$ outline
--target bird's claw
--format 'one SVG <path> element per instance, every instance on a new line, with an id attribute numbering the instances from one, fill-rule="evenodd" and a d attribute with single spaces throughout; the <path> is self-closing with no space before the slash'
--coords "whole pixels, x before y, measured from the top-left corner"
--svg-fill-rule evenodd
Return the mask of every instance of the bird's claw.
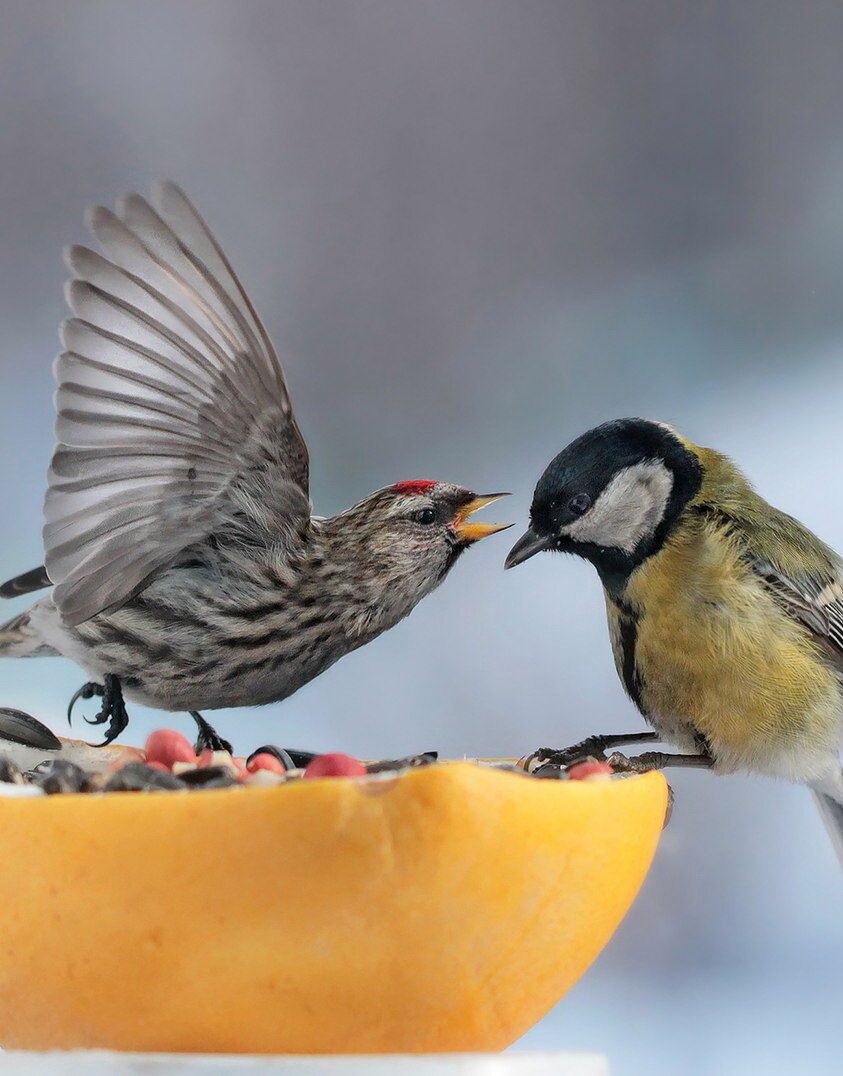
<path id="1" fill-rule="evenodd" d="M 203 750 L 209 749 L 214 752 L 220 751 L 232 754 L 233 750 L 232 744 L 219 735 L 216 731 L 202 716 L 198 711 L 191 711 L 190 713 L 197 725 L 198 733 L 194 748 L 198 755 Z"/>
<path id="2" fill-rule="evenodd" d="M 650 752 L 631 757 L 616 751 L 604 759 L 617 773 L 640 774 L 660 769 L 658 753 Z"/>
<path id="3" fill-rule="evenodd" d="M 104 741 L 98 746 L 105 746 L 112 742 L 128 725 L 128 716 L 118 678 L 112 675 L 105 675 L 103 685 L 92 682 L 87 683 L 74 694 L 68 707 L 68 722 L 72 724 L 72 711 L 78 699 L 88 699 L 98 695 L 103 701 L 100 710 L 93 718 L 84 717 L 85 722 L 90 725 L 99 725 L 109 722 Z"/>
<path id="4" fill-rule="evenodd" d="M 81 699 L 89 699 L 95 696 L 103 696 L 104 689 L 102 685 L 92 682 L 88 682 L 75 692 L 71 698 L 67 711 L 67 716 L 68 724 L 72 726 L 72 712 L 77 702 Z M 88 723 L 97 723 L 88 721 Z"/>
<path id="5" fill-rule="evenodd" d="M 566 768 L 578 762 L 591 758 L 601 761 L 605 760 L 606 737 L 596 735 L 586 738 L 578 743 L 564 749 L 540 748 L 526 757 L 524 764 L 525 769 L 529 774 L 543 765 L 551 765 Z"/>

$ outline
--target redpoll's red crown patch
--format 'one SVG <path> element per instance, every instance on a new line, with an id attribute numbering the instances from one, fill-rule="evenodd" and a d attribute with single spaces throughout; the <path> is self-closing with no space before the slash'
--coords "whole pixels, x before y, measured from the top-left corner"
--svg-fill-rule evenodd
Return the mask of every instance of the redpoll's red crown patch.
<path id="1" fill-rule="evenodd" d="M 394 492 L 407 495 L 419 495 L 428 493 L 440 483 L 430 480 L 411 480 L 394 484 L 392 488 Z"/>

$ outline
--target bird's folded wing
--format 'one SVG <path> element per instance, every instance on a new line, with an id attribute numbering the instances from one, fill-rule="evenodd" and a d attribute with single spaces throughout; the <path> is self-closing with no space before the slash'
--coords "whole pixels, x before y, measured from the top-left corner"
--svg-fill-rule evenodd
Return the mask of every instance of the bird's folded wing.
<path id="1" fill-rule="evenodd" d="M 800 576 L 795 579 L 783 573 L 767 561 L 757 558 L 753 566 L 786 611 L 799 620 L 824 644 L 838 663 L 843 665 L 843 587 L 838 576 L 830 572 L 821 574 Z"/>
<path id="2" fill-rule="evenodd" d="M 309 515 L 307 450 L 295 421 L 282 369 L 266 332 L 226 258 L 197 212 L 174 183 L 157 186 L 152 205 L 136 194 L 126 196 L 115 214 L 100 207 L 89 214 L 89 225 L 105 256 L 83 247 L 71 247 L 67 257 L 74 276 L 67 289 L 73 315 L 62 327 L 63 351 L 56 363 L 56 437 L 45 507 L 45 562 L 59 610 L 66 623 L 78 624 L 105 610 L 119 606 L 190 546 L 244 517 L 251 533 L 292 534 Z"/>
<path id="3" fill-rule="evenodd" d="M 742 546 L 745 560 L 761 579 L 784 610 L 807 628 L 835 663 L 843 666 L 843 586 L 841 582 L 839 557 L 797 520 L 774 509 L 768 509 L 763 521 L 742 519 L 733 514 L 709 509 L 708 515 L 723 526 Z"/>

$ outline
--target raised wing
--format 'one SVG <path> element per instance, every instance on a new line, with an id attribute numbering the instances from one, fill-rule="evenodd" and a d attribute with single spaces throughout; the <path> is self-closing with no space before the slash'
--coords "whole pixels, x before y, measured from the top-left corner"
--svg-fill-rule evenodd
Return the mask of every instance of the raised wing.
<path id="1" fill-rule="evenodd" d="M 68 624 L 78 624 L 105 610 L 118 607 L 176 559 L 181 551 L 245 517 L 251 533 L 276 538 L 297 529 L 309 515 L 307 450 L 294 418 L 283 371 L 267 334 L 223 252 L 186 196 L 171 182 L 156 186 L 152 205 L 134 193 L 123 198 L 116 214 L 100 207 L 91 212 L 87 221 L 105 256 L 83 247 L 72 247 L 66 257 L 75 277 L 68 286 L 68 301 L 74 315 L 62 327 L 63 354 L 57 359 L 56 438 L 45 505 L 45 562 L 59 611 Z"/>

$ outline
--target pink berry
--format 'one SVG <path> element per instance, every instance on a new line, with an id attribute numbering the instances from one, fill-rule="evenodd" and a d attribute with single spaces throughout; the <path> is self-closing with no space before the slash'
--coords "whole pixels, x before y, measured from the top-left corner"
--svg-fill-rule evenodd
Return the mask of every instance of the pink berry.
<path id="1" fill-rule="evenodd" d="M 171 772 L 171 767 L 162 762 L 155 760 L 147 760 L 146 765 L 150 768 L 169 773 Z"/>
<path id="2" fill-rule="evenodd" d="M 246 767 L 249 773 L 254 773 L 260 770 L 265 770 L 281 774 L 286 773 L 286 769 L 280 761 L 272 755 L 268 753 L 262 753 L 252 757 L 248 762 Z"/>
<path id="3" fill-rule="evenodd" d="M 150 734 L 146 742 L 145 751 L 148 765 L 157 762 L 161 763 L 169 770 L 175 762 L 195 762 L 196 758 L 193 748 L 187 739 L 179 732 L 169 729 L 158 729 Z"/>
<path id="4" fill-rule="evenodd" d="M 575 764 L 568 769 L 568 777 L 572 780 L 582 780 L 595 775 L 610 775 L 614 772 L 612 767 L 606 762 L 594 760 L 589 760 Z"/>
<path id="5" fill-rule="evenodd" d="M 341 753 L 328 753 L 317 757 L 309 762 L 303 775 L 304 778 L 338 777 L 361 776 L 366 774 L 366 767 L 358 760 L 348 755 Z"/>

